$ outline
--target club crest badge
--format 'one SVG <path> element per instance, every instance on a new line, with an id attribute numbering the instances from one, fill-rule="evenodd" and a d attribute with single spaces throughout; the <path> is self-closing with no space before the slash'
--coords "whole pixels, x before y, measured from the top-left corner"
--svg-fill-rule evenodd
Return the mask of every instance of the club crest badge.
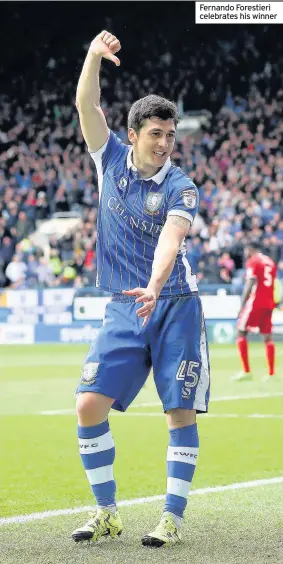
<path id="1" fill-rule="evenodd" d="M 162 204 L 163 200 L 163 194 L 153 192 L 149 192 L 146 197 L 144 209 L 145 213 L 152 215 L 156 215 L 159 214 L 159 210 Z"/>
<path id="2" fill-rule="evenodd" d="M 124 190 L 127 186 L 127 179 L 124 177 L 123 177 L 119 180 L 118 185 L 118 187 L 122 190 Z"/>
<path id="3" fill-rule="evenodd" d="M 94 383 L 99 365 L 99 363 L 93 363 L 91 362 L 84 365 L 81 377 L 81 384 L 86 385 L 90 385 Z"/>
<path id="4" fill-rule="evenodd" d="M 193 189 L 186 189 L 182 191 L 181 194 L 185 207 L 191 209 L 196 207 L 197 199 L 196 191 Z"/>

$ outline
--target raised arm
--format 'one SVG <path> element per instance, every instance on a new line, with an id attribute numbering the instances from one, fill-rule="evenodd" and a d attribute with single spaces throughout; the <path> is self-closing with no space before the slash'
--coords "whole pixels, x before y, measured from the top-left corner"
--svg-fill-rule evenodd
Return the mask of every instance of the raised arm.
<path id="1" fill-rule="evenodd" d="M 121 48 L 119 40 L 113 35 L 106 31 L 102 31 L 92 42 L 85 60 L 78 83 L 76 97 L 76 105 L 79 115 L 82 133 L 90 151 L 95 152 L 104 145 L 109 136 L 109 131 L 107 125 L 106 120 L 100 105 L 100 92 L 99 75 L 101 63 L 101 59 L 104 58 L 112 61 L 119 67 L 120 61 L 115 55 Z"/>

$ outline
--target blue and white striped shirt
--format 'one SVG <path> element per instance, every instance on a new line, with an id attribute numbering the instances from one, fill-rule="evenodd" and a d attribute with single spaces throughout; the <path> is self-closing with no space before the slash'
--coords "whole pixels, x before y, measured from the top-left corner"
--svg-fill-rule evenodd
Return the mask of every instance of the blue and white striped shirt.
<path id="1" fill-rule="evenodd" d="M 113 293 L 118 293 L 137 286 L 146 287 L 150 279 L 155 250 L 159 236 L 168 215 L 177 215 L 188 219 L 192 223 L 198 208 L 199 200 L 198 190 L 190 178 L 177 167 L 171 164 L 170 157 L 156 175 L 149 179 L 141 179 L 132 161 L 132 148 L 124 144 L 111 130 L 108 140 L 97 152 L 90 154 L 96 165 L 98 176 L 100 199 L 97 224 L 97 287 Z M 190 293 L 197 291 L 196 277 L 192 273 L 187 256 L 185 239 L 176 258 L 172 274 L 163 288 L 161 294 L 170 296 Z"/>

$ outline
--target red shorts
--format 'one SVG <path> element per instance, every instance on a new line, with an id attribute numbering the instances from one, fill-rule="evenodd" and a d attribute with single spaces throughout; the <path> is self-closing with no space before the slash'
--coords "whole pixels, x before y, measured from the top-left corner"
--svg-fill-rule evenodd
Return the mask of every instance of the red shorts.
<path id="1" fill-rule="evenodd" d="M 241 331 L 255 332 L 259 332 L 262 334 L 271 334 L 272 330 L 272 309 L 260 308 L 251 308 L 251 306 L 248 302 L 243 309 L 239 317 L 237 325 L 237 329 Z"/>

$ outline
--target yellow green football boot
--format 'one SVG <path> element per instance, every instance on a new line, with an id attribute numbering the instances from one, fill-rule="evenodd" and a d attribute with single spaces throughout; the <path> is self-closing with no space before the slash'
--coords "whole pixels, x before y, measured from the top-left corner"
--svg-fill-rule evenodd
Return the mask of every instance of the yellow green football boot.
<path id="1" fill-rule="evenodd" d="M 123 530 L 123 526 L 121 518 L 117 510 L 115 514 L 107 511 L 107 509 L 98 508 L 95 512 L 90 514 L 90 518 L 85 525 L 77 529 L 72 533 L 72 537 L 76 542 L 88 540 L 89 541 L 96 542 L 101 538 L 110 536 L 112 538 L 119 537 Z"/>
<path id="2" fill-rule="evenodd" d="M 141 540 L 143 546 L 156 547 L 166 546 L 170 546 L 175 544 L 181 541 L 181 536 L 180 532 L 177 527 L 175 521 L 173 517 L 170 513 L 164 513 L 159 523 L 155 529 L 149 534 L 144 536 Z"/>

